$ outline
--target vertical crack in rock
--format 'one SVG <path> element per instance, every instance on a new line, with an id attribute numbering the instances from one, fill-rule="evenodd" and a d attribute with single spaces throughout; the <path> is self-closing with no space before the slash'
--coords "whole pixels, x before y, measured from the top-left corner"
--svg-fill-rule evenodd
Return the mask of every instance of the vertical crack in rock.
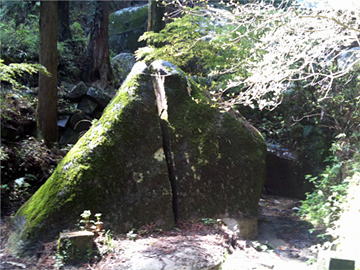
<path id="1" fill-rule="evenodd" d="M 162 133 L 163 147 L 165 155 L 168 170 L 172 193 L 172 204 L 175 222 L 176 225 L 179 219 L 178 196 L 176 178 L 173 159 L 171 151 L 170 141 L 169 134 L 168 111 L 168 107 L 166 98 L 165 87 L 164 89 L 165 75 L 156 74 L 152 76 L 152 77 L 157 103 L 160 125 Z"/>

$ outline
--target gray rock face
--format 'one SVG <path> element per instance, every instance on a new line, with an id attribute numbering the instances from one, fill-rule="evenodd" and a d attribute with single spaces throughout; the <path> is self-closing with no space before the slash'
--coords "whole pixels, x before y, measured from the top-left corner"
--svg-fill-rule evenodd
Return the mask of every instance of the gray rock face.
<path id="1" fill-rule="evenodd" d="M 162 94 L 156 93 L 158 104 L 163 100 L 160 117 L 163 124 L 163 136 L 168 136 L 168 156 L 172 158 L 167 162 L 172 164 L 177 188 L 179 220 L 191 220 L 201 218 L 231 218 L 238 222 L 237 229 L 240 235 L 249 238 L 257 236 L 258 201 L 264 181 L 266 147 L 260 134 L 253 128 L 230 113 L 222 113 L 205 103 L 199 102 L 204 98 L 199 91 L 191 82 L 176 66 L 164 61 L 155 61 L 150 65 L 150 74 L 160 74 L 164 76 L 164 86 L 157 85 L 158 81 L 154 83 L 156 90 L 164 90 Z"/>
<path id="2" fill-rule="evenodd" d="M 107 106 L 111 99 L 111 97 L 109 96 L 100 89 L 95 88 L 91 87 L 87 92 L 86 94 L 96 102 L 102 106 L 104 108 Z M 130 72 L 130 70 L 129 70 L 127 74 L 131 73 Z"/>
<path id="3" fill-rule="evenodd" d="M 78 141 L 79 137 L 79 133 L 70 128 L 67 127 L 63 133 L 62 134 L 59 140 L 59 144 L 62 145 L 70 144 L 74 144 Z"/>
<path id="4" fill-rule="evenodd" d="M 78 109 L 83 111 L 83 112 L 87 114 L 91 114 L 95 112 L 96 108 L 98 107 L 98 103 L 86 97 L 84 97 L 80 102 L 78 106 Z"/>
<path id="5" fill-rule="evenodd" d="M 71 116 L 70 121 L 70 127 L 73 129 L 79 128 L 79 124 L 80 126 L 82 122 L 91 122 L 92 119 L 87 116 L 84 112 L 80 111 L 81 112 L 75 113 L 75 114 Z M 82 129 L 78 132 L 86 130 L 84 129 Z"/>
<path id="6" fill-rule="evenodd" d="M 84 82 L 80 82 L 80 83 L 73 87 L 70 92 L 66 96 L 66 98 L 73 101 L 77 101 L 79 100 L 87 93 L 88 89 L 88 88 Z"/>
<path id="7" fill-rule="evenodd" d="M 58 118 L 58 127 L 65 127 L 67 124 L 70 118 L 70 115 L 60 115 Z"/>
<path id="8" fill-rule="evenodd" d="M 124 81 L 134 65 L 135 65 L 136 61 L 135 56 L 131 53 L 121 53 L 117 55 L 111 60 L 111 64 L 112 70 L 115 76 L 120 84 Z"/>
<path id="9" fill-rule="evenodd" d="M 168 229 L 174 227 L 174 220 L 187 222 L 197 218 L 222 218 L 234 221 L 234 229 L 242 236 L 250 238 L 257 237 L 258 202 L 264 180 L 266 147 L 262 138 L 254 128 L 231 113 L 222 113 L 209 105 L 200 90 L 175 66 L 163 61 L 156 61 L 148 68 L 142 63 L 137 63 L 115 97 L 107 107 L 103 115 L 76 144 L 58 166 L 54 173 L 47 181 L 16 214 L 12 222 L 12 233 L 9 239 L 9 246 L 16 255 L 32 254 L 37 242 L 53 239 L 62 229 L 73 228 L 81 213 L 85 210 L 102 214 L 103 226 L 119 234 L 153 223 L 157 228 Z"/>

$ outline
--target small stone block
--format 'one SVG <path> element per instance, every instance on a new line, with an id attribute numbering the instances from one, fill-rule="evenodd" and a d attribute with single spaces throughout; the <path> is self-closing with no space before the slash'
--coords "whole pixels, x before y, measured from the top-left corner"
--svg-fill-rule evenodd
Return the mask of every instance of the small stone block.
<path id="1" fill-rule="evenodd" d="M 329 270 L 355 270 L 355 261 L 351 260 L 339 259 L 334 258 L 330 258 L 330 263 Z"/>
<path id="2" fill-rule="evenodd" d="M 317 270 L 355 270 L 355 260 L 346 256 L 345 255 L 335 251 L 320 251 L 318 257 L 317 263 L 318 265 Z"/>
<path id="3" fill-rule="evenodd" d="M 89 259 L 92 252 L 93 247 L 94 243 L 94 233 L 87 231 L 75 231 L 77 232 L 60 233 L 60 237 L 58 241 L 58 252 L 64 264 L 73 264 L 85 262 Z"/>
<path id="4" fill-rule="evenodd" d="M 58 124 L 56 124 L 60 127 L 65 127 L 70 118 L 70 115 L 60 115 L 58 118 Z"/>

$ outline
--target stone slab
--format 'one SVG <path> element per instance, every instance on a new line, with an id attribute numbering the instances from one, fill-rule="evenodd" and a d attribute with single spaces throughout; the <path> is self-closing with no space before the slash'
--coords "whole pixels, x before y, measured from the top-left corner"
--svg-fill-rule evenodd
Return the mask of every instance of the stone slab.
<path id="1" fill-rule="evenodd" d="M 352 257 L 351 254 L 343 254 L 339 252 L 333 251 L 320 251 L 319 253 L 317 262 L 318 264 L 317 270 L 355 270 L 355 266 L 356 262 L 355 257 Z"/>

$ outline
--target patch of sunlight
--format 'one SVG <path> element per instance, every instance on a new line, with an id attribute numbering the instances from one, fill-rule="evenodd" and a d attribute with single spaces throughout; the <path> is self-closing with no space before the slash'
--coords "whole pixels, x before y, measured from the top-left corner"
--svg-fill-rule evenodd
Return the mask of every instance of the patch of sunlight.
<path id="1" fill-rule="evenodd" d="M 160 162 L 160 161 L 164 161 L 165 159 L 165 155 L 163 149 L 164 148 L 160 148 L 155 152 L 154 156 L 154 160 L 155 159 Z"/>

